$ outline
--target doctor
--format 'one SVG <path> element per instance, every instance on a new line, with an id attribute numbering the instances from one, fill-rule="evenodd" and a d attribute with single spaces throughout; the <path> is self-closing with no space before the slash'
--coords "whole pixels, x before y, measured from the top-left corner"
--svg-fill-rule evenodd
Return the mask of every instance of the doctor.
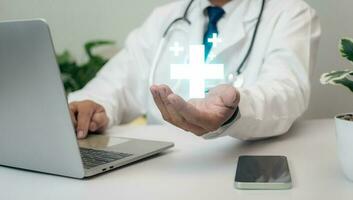
<path id="1" fill-rule="evenodd" d="M 70 108 L 73 121 L 76 126 L 78 138 L 85 138 L 89 132 L 100 132 L 113 125 L 126 123 L 146 112 L 149 123 L 159 123 L 166 121 L 184 130 L 206 138 L 214 138 L 227 135 L 244 140 L 251 140 L 275 136 L 285 133 L 296 119 L 307 109 L 310 95 L 310 77 L 316 56 L 321 31 L 318 18 L 314 10 L 301 0 L 180 0 L 155 9 L 142 26 L 133 31 L 128 37 L 124 48 L 104 66 L 97 76 L 82 89 L 69 95 Z M 169 79 L 169 67 L 174 61 L 168 50 L 176 41 L 185 46 L 202 43 L 205 47 L 205 57 L 208 63 L 224 63 L 224 81 L 206 81 L 209 90 L 205 98 L 189 99 L 187 95 L 188 89 L 187 80 L 177 81 Z M 216 33 L 223 42 L 216 47 L 208 39 Z M 187 51 L 184 52 L 182 61 L 189 60 Z M 208 57 L 212 54 L 212 62 Z"/>

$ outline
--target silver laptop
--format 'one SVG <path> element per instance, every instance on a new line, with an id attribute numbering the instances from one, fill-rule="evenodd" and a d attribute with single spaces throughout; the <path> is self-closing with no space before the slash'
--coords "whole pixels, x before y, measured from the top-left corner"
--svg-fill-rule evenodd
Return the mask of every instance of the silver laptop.
<path id="1" fill-rule="evenodd" d="M 73 125 L 70 116 L 67 102 L 54 51 L 49 29 L 45 21 L 41 20 L 0 22 L 0 165 L 71 177 L 78 178 L 83 178 L 101 173 L 161 152 L 172 147 L 173 143 L 167 142 L 151 141 L 94 135 L 84 140 L 77 141 Z"/>

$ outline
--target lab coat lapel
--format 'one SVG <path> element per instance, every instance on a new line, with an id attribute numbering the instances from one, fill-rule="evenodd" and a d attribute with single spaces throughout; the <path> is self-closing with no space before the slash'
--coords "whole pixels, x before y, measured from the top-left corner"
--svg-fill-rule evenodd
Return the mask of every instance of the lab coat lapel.
<path id="1" fill-rule="evenodd" d="M 243 22 L 238 20 L 239 21 L 234 22 L 234 20 L 231 26 L 228 22 L 224 32 L 221 32 L 219 36 L 222 40 L 222 43 L 216 47 L 212 49 L 213 54 L 217 55 L 221 53 L 225 50 L 232 46 L 233 46 L 239 42 L 244 38 L 246 34 Z"/>
<path id="2" fill-rule="evenodd" d="M 202 44 L 204 29 L 204 17 L 202 12 L 199 8 L 195 8 L 198 10 L 195 12 L 194 11 L 190 17 L 192 18 L 192 23 L 190 27 L 189 44 L 192 45 L 198 45 Z"/>
<path id="3" fill-rule="evenodd" d="M 213 54 L 217 56 L 223 52 L 227 49 L 237 44 L 244 39 L 247 35 L 251 33 L 252 28 L 255 26 L 261 4 L 261 0 L 246 0 L 230 15 L 226 25 L 224 31 L 220 31 L 220 36 L 223 42 L 215 48 L 212 49 Z"/>

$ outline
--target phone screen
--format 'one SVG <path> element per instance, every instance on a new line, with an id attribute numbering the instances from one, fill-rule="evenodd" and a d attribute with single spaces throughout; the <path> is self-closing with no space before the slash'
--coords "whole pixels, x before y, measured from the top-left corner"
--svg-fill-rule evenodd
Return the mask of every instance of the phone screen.
<path id="1" fill-rule="evenodd" d="M 250 183 L 264 183 L 262 184 L 257 184 L 258 189 L 263 189 L 264 184 L 269 183 L 277 183 L 277 186 L 282 183 L 285 184 L 291 184 L 291 177 L 288 165 L 287 158 L 284 156 L 240 156 L 238 161 L 235 179 L 235 183 L 244 183 L 252 187 L 256 186 Z M 269 189 L 278 189 L 276 188 L 266 188 Z M 255 190 L 256 188 L 250 188 Z"/>

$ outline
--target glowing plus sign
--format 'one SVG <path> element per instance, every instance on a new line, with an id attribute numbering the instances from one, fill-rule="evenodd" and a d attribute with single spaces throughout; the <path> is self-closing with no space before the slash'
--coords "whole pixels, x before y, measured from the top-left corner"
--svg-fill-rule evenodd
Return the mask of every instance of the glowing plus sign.
<path id="1" fill-rule="evenodd" d="M 205 97 L 205 80 L 212 79 L 224 79 L 224 64 L 209 64 L 205 63 L 204 58 L 204 45 L 191 45 L 189 48 L 189 56 L 190 64 L 171 64 L 170 74 L 172 79 L 189 79 L 189 86 L 190 98 L 201 98 Z"/>
<path id="2" fill-rule="evenodd" d="M 213 59 L 217 56 L 212 52 L 210 52 L 208 56 L 209 61 L 215 60 Z"/>
<path id="3" fill-rule="evenodd" d="M 218 37 L 219 36 L 215 33 L 214 32 L 212 38 L 208 38 L 208 42 L 213 44 L 212 47 L 216 47 L 218 43 L 221 43 L 222 41 L 222 39 Z"/>
<path id="4" fill-rule="evenodd" d="M 185 50 L 184 49 L 181 45 L 180 47 L 180 44 L 178 42 L 174 42 L 174 46 L 169 47 L 169 50 L 173 52 L 174 52 L 175 57 L 176 56 L 179 56 L 179 53 Z"/>

